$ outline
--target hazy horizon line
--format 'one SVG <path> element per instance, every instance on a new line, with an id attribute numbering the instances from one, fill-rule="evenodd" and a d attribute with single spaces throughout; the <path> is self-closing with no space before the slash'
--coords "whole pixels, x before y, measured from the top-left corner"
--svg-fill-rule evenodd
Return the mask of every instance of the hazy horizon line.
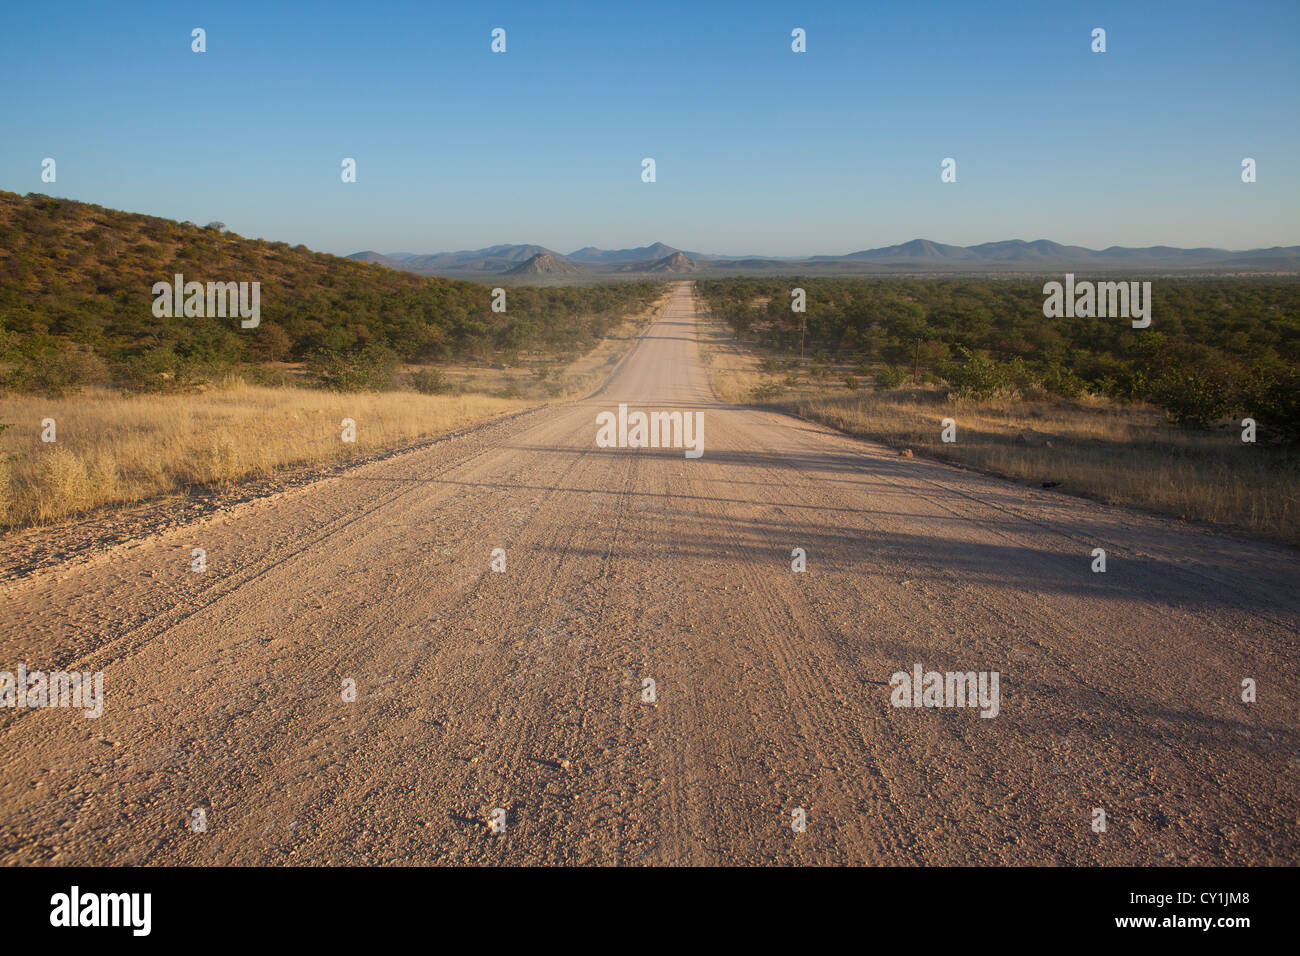
<path id="1" fill-rule="evenodd" d="M 935 245 L 966 249 L 1003 242 L 1021 242 L 1027 244 L 1043 242 L 1095 252 L 1102 252 L 1112 249 L 1141 249 L 1168 248 L 1188 251 L 1204 249 L 1233 253 L 1300 248 L 1300 237 L 1293 243 L 1236 248 L 1205 245 L 1184 246 L 1163 242 L 1146 245 L 1130 245 L 1114 242 L 1106 246 L 1092 246 L 1042 237 L 1027 240 L 1018 238 L 987 239 L 967 244 L 948 242 L 915 235 L 908 239 L 875 246 L 862 245 L 845 252 L 816 252 L 796 255 L 756 253 L 736 254 L 690 250 L 658 240 L 635 246 L 603 245 L 589 242 L 569 252 L 559 252 L 557 246 L 534 242 L 496 242 L 483 246 L 462 246 L 458 248 L 446 248 L 431 252 L 415 252 L 408 250 L 381 251 L 374 246 L 358 248 L 347 254 L 310 246 L 306 242 L 241 233 L 236 226 L 226 225 L 226 230 L 247 239 L 286 243 L 292 246 L 303 245 L 315 252 L 346 258 L 368 252 L 390 257 L 399 255 L 430 256 L 478 251 L 503 246 L 535 246 L 567 257 L 584 248 L 592 248 L 603 252 L 622 251 L 660 245 L 682 252 L 690 251 L 717 258 L 736 259 L 806 260 L 818 257 L 839 258 L 859 253 L 905 245 L 912 242 L 928 242 Z M 116 212 L 170 220 L 174 222 L 202 225 L 192 220 L 121 208 L 65 195 L 56 195 L 35 190 L 24 192 L 14 189 L 13 193 L 24 198 L 37 195 L 59 200 L 96 206 Z"/>

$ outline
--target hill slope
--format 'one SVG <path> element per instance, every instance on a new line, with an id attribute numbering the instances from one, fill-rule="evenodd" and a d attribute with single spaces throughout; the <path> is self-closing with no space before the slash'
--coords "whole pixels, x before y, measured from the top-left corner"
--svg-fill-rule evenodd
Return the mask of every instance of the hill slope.
<path id="1" fill-rule="evenodd" d="M 508 270 L 506 275 L 552 275 L 575 274 L 587 271 L 580 267 L 564 261 L 548 252 L 542 252 L 534 255 L 525 262 Z"/>
<path id="2" fill-rule="evenodd" d="M 681 252 L 675 252 L 660 259 L 649 266 L 645 271 L 652 272 L 670 272 L 677 273 L 698 271 L 699 265 Z"/>
<path id="3" fill-rule="evenodd" d="M 609 264 L 621 264 L 657 261 L 680 251 L 659 241 L 646 246 L 628 249 L 612 250 L 604 250 L 589 246 L 570 254 L 567 258 L 576 261 Z"/>
<path id="4" fill-rule="evenodd" d="M 75 384 L 109 382 L 135 388 L 160 388 L 232 367 L 282 361 L 326 362 L 361 357 L 367 362 L 428 361 L 539 347 L 569 350 L 590 347 L 616 319 L 649 303 L 657 286 L 652 283 L 541 289 L 512 287 L 507 314 L 492 313 L 490 290 L 475 283 L 419 276 L 395 269 L 183 223 L 38 194 L 20 195 L 0 190 L 0 386 L 56 392 Z M 261 323 L 255 328 L 241 328 L 239 318 L 155 317 L 152 286 L 180 274 L 188 282 L 260 282 Z"/>

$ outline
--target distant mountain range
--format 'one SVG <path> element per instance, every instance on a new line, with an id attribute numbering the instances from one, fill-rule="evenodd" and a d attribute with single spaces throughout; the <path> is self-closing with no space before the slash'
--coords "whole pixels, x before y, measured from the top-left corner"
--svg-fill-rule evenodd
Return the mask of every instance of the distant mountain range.
<path id="1" fill-rule="evenodd" d="M 1131 247 L 1113 246 L 1100 251 L 1048 241 L 1005 240 L 964 247 L 917 239 L 906 243 L 840 255 L 820 255 L 804 258 L 747 256 L 738 257 L 683 251 L 659 242 L 638 248 L 606 250 L 588 246 L 566 255 L 537 245 L 499 245 L 477 250 L 434 254 L 358 252 L 349 257 L 423 275 L 462 277 L 501 275 L 551 275 L 564 276 L 698 272 L 713 274 L 794 273 L 835 274 L 1053 272 L 1069 269 L 1124 271 L 1300 272 L 1300 246 L 1233 251 L 1213 248 Z"/>

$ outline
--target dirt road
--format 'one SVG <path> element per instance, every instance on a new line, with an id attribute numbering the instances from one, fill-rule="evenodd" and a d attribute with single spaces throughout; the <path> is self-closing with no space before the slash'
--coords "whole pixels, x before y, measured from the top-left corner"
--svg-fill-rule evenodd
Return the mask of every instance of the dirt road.
<path id="1" fill-rule="evenodd" d="M 0 709 L 0 858 L 6 863 L 597 863 L 602 864 L 917 863 L 1294 864 L 1300 854 L 1300 563 L 1296 553 L 913 459 L 785 416 L 719 405 L 698 355 L 693 299 L 686 283 L 598 396 L 526 414 L 13 583 L 1 589 L 0 669 L 103 671 L 105 707 L 97 720 L 67 708 Z M 596 414 L 629 409 L 702 411 L 705 453 L 596 446 Z M 923 670 L 998 673 L 997 716 L 968 707 L 891 707 L 891 674 Z M 1241 702 L 1244 678 L 1257 681 L 1257 702 Z M 1106 573 L 1092 572 L 1093 548 L 1107 551 Z M 192 571 L 192 548 L 205 549 L 207 571 Z M 807 572 L 792 571 L 793 549 L 806 550 Z M 505 571 L 492 571 L 492 549 L 505 549 Z"/>

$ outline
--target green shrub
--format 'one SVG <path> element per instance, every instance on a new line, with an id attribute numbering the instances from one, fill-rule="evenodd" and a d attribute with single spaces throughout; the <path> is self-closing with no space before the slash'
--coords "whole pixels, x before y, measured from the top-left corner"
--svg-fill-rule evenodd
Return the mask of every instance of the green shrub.
<path id="1" fill-rule="evenodd" d="M 17 366 L 0 379 L 0 386 L 17 391 L 35 392 L 51 397 L 58 397 L 79 391 L 82 385 L 95 383 L 106 379 L 107 371 L 102 360 L 92 352 L 79 349 L 57 348 L 39 350 L 19 357 Z"/>
<path id="2" fill-rule="evenodd" d="M 875 389 L 880 390 L 893 389 L 898 387 L 904 382 L 904 374 L 901 369 L 895 366 L 884 366 L 875 372 Z"/>
<path id="3" fill-rule="evenodd" d="M 1068 399 L 1078 398 L 1086 389 L 1086 383 L 1072 369 L 1062 365 L 1053 363 L 1047 367 L 1041 379 L 1041 385 L 1049 391 Z M 1037 383 L 1026 383 L 1025 388 Z"/>
<path id="4" fill-rule="evenodd" d="M 421 369 L 411 374 L 410 383 L 415 390 L 426 395 L 446 394 L 453 391 L 454 387 L 442 372 L 436 369 Z"/>
<path id="5" fill-rule="evenodd" d="M 323 386 L 332 390 L 342 392 L 365 391 L 381 391 L 393 388 L 398 359 L 397 355 L 388 347 L 371 343 L 357 352 L 347 353 L 322 351 L 313 359 L 311 366 Z"/>
<path id="6" fill-rule="evenodd" d="M 1274 444 L 1300 441 L 1300 369 L 1265 372 L 1255 371 L 1247 379 L 1243 387 L 1242 403 L 1244 415 L 1255 419 L 1258 427 L 1258 441 Z"/>
<path id="7" fill-rule="evenodd" d="M 774 381 L 767 381 L 751 389 L 750 400 L 756 403 L 770 401 L 779 397 L 784 393 L 784 388 L 781 384 Z"/>
<path id="8" fill-rule="evenodd" d="M 186 391 L 198 384 L 189 375 L 170 345 L 155 345 L 124 358 L 116 367 L 115 376 L 128 390 L 136 392 L 163 392 Z"/>
<path id="9" fill-rule="evenodd" d="M 1228 413 L 1231 408 L 1227 384 L 1215 376 L 1199 370 L 1178 370 L 1162 372 L 1152 383 L 1149 396 L 1152 402 L 1163 409 L 1172 423 L 1186 427 L 1205 428 Z"/>
<path id="10" fill-rule="evenodd" d="M 979 400 L 986 400 L 998 394 L 1008 392 L 1016 387 L 1010 368 L 1001 365 L 984 354 L 967 352 L 967 360 L 962 363 L 946 363 L 940 367 L 941 374 L 953 389 L 954 394 L 958 397 Z"/>

